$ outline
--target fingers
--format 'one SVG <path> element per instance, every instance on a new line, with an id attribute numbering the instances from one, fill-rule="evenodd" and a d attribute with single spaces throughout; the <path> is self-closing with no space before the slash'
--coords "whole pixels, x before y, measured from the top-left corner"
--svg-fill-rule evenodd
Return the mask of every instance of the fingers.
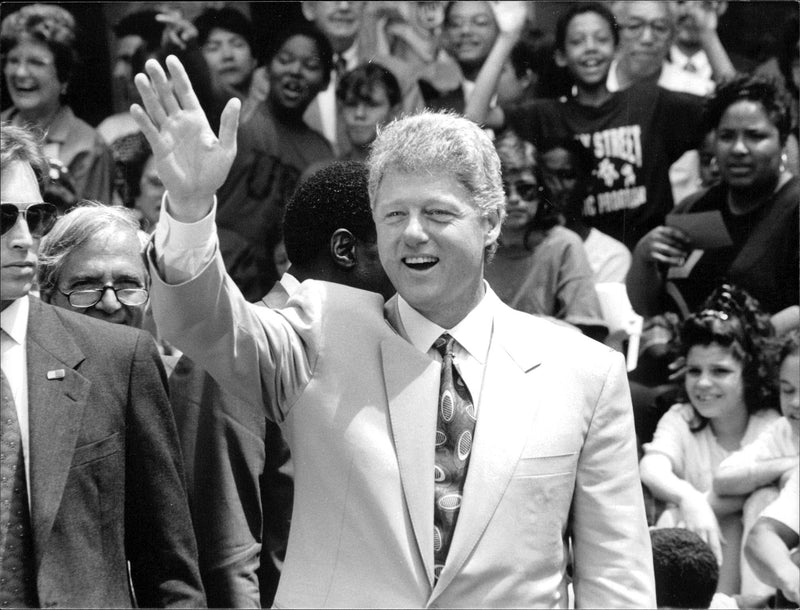
<path id="1" fill-rule="evenodd" d="M 188 76 L 182 64 L 175 55 L 171 55 L 166 58 L 166 63 L 172 79 L 174 90 L 180 104 L 184 109 L 191 110 L 196 110 L 201 109 L 200 104 L 192 86 Z M 175 110 L 179 109 L 176 102 Z"/>
<path id="2" fill-rule="evenodd" d="M 150 120 L 154 123 L 157 128 L 166 122 L 167 116 L 161 103 L 153 88 L 150 80 L 147 75 L 140 73 L 134 77 L 134 82 L 141 97 L 144 108 L 149 116 Z"/>
<path id="3" fill-rule="evenodd" d="M 241 107 L 241 101 L 237 98 L 232 98 L 227 103 L 221 115 L 219 135 L 220 147 L 235 154 L 236 150 L 236 138 Z"/>
<path id="4" fill-rule="evenodd" d="M 133 104 L 130 109 L 131 114 L 139 128 L 143 133 L 154 152 L 158 150 L 160 142 L 158 129 L 154 124 L 151 119 L 142 107 L 137 104 Z"/>
<path id="5" fill-rule="evenodd" d="M 173 114 L 179 111 L 180 107 L 174 93 L 166 74 L 160 64 L 155 60 L 150 59 L 145 63 L 145 69 L 150 79 L 152 87 L 157 94 L 163 108 L 167 115 Z"/>

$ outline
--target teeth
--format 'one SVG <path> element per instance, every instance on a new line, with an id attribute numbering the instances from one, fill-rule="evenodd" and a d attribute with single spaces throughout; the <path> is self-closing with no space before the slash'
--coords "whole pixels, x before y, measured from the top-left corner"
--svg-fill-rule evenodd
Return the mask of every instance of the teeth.
<path id="1" fill-rule="evenodd" d="M 418 257 L 408 257 L 404 259 L 407 264 L 421 264 L 434 263 L 438 260 L 434 257 L 430 257 L 420 256 Z"/>

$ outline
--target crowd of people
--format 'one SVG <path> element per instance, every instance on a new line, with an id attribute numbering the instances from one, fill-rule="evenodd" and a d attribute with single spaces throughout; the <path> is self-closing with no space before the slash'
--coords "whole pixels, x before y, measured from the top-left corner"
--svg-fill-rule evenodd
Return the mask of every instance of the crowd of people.
<path id="1" fill-rule="evenodd" d="M 128 109 L 108 116 L 95 128 L 74 114 L 68 96 L 79 31 L 67 5 L 27 4 L 3 13 L 0 42 L 7 107 L 0 132 L 2 390 L 0 420 L 0 604 L 4 607 L 639 607 L 784 608 L 800 604 L 800 156 L 798 152 L 798 5 L 776 34 L 773 58 L 742 68 L 717 35 L 727 1 L 638 1 L 566 3 L 551 33 L 538 28 L 530 2 L 463 2 L 301 2 L 302 18 L 263 40 L 245 12 L 217 2 L 188 19 L 179 9 L 145 4 L 114 23 L 113 80 Z"/>

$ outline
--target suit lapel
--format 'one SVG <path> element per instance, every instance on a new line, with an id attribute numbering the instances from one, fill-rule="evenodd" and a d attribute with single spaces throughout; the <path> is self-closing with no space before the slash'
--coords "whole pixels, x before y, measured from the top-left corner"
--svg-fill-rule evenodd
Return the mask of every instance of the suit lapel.
<path id="1" fill-rule="evenodd" d="M 433 472 L 437 401 L 441 366 L 398 335 L 382 340 L 381 345 L 381 355 L 392 431 L 407 508 L 429 582 L 433 586 L 433 517 L 434 487 Z M 397 304 L 395 299 L 387 305 L 387 315 L 397 329 L 399 322 L 392 306 Z"/>
<path id="2" fill-rule="evenodd" d="M 463 494 L 464 500 L 460 510 L 455 532 L 448 556 L 431 601 L 451 582 L 475 547 L 486 528 L 504 493 L 526 444 L 536 409 L 530 406 L 536 404 L 535 377 L 541 358 L 536 347 L 520 345 L 517 341 L 519 333 L 512 322 L 504 318 L 501 305 L 495 318 L 492 339 L 488 355 L 475 432 L 475 437 Z"/>
<path id="3" fill-rule="evenodd" d="M 82 421 L 84 408 L 91 383 L 74 369 L 84 360 L 83 354 L 57 316 L 49 307 L 32 298 L 28 328 L 27 349 L 28 394 L 30 425 L 30 455 L 31 513 L 35 553 L 38 562 L 43 555 L 60 503 Z M 50 371 L 57 371 L 53 379 L 47 379 Z"/>

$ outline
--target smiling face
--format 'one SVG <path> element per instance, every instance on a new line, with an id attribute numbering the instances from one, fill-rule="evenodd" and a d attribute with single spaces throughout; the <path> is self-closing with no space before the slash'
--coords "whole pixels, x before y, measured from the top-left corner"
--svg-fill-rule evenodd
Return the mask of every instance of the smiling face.
<path id="1" fill-rule="evenodd" d="M 14 226 L 0 237 L 0 301 L 3 308 L 29 292 L 34 282 L 36 268 L 39 239 L 32 237 L 25 220 L 20 215 Z M 30 205 L 41 202 L 42 198 L 34 172 L 28 163 L 21 161 L 13 161 L 7 165 L 0 176 L 0 198 L 3 203 L 15 203 L 19 209 L 27 209 Z"/>
<path id="2" fill-rule="evenodd" d="M 495 242 L 500 227 L 496 212 L 485 217 L 474 204 L 468 191 L 449 172 L 435 171 L 410 175 L 390 169 L 384 176 L 376 192 L 373 213 L 376 224 L 380 259 L 389 278 L 399 294 L 416 310 L 430 320 L 445 328 L 451 328 L 466 316 L 480 301 L 484 294 L 483 273 L 485 247 Z"/>
<path id="3" fill-rule="evenodd" d="M 287 39 L 269 63 L 269 79 L 270 85 L 269 98 L 273 104 L 283 109 L 295 111 L 302 114 L 323 87 L 325 77 L 316 42 L 307 36 L 298 34 Z"/>
<path id="4" fill-rule="evenodd" d="M 21 113 L 33 116 L 47 116 L 55 113 L 60 106 L 60 98 L 63 86 L 57 75 L 54 55 L 47 45 L 24 37 L 21 41 L 8 52 L 5 63 L 4 73 L 8 90 L 14 105 Z"/>
<path id="5" fill-rule="evenodd" d="M 201 50 L 212 74 L 221 82 L 236 89 L 246 87 L 256 66 L 256 61 L 252 54 L 251 47 L 245 38 L 238 34 L 221 28 L 213 28 Z"/>
<path id="6" fill-rule="evenodd" d="M 707 346 L 697 345 L 690 348 L 686 357 L 686 368 L 685 389 L 692 404 L 703 417 L 712 420 L 740 414 L 747 412 L 744 397 L 743 363 L 735 357 L 731 348 L 713 343 Z"/>
<path id="7" fill-rule="evenodd" d="M 145 305 L 130 306 L 120 303 L 112 290 L 106 290 L 97 304 L 87 308 L 76 308 L 71 306 L 67 297 L 63 294 L 78 290 L 85 290 L 109 286 L 113 286 L 117 289 L 132 288 L 147 288 L 147 274 L 140 251 L 141 247 L 138 236 L 130 232 L 109 232 L 91 238 L 68 254 L 57 279 L 57 290 L 53 291 L 51 301 L 54 305 L 112 323 L 140 327 L 142 322 Z"/>
<path id="8" fill-rule="evenodd" d="M 572 75 L 578 86 L 595 87 L 605 84 L 609 68 L 615 52 L 615 45 L 613 33 L 610 24 L 599 14 L 592 12 L 576 14 L 570 21 L 566 29 L 564 44 L 564 49 L 558 49 L 555 56 L 556 62 L 560 67 L 566 67 Z"/>
<path id="9" fill-rule="evenodd" d="M 800 354 L 797 353 L 786 356 L 781 364 L 779 373 L 780 393 L 780 403 L 782 413 L 791 424 L 795 436 L 800 436 Z"/>
<path id="10" fill-rule="evenodd" d="M 723 181 L 729 185 L 732 190 L 743 190 L 747 191 L 773 188 L 780 175 L 782 146 L 778 129 L 770 120 L 761 103 L 749 100 L 742 100 L 734 103 L 723 113 L 716 131 L 715 150 L 719 171 Z"/>
<path id="11" fill-rule="evenodd" d="M 461 66 L 469 70 L 479 68 L 487 57 L 498 35 L 498 30 L 489 2 L 468 2 L 460 1 L 453 4 L 447 16 L 444 27 L 444 41 L 447 49 Z"/>
<path id="12" fill-rule="evenodd" d="M 377 127 L 383 125 L 389 120 L 392 110 L 385 88 L 379 84 L 372 88 L 368 99 L 354 95 L 345 99 L 342 105 L 343 117 L 348 137 L 352 144 L 358 147 L 364 147 L 368 145 L 375 139 Z"/>

